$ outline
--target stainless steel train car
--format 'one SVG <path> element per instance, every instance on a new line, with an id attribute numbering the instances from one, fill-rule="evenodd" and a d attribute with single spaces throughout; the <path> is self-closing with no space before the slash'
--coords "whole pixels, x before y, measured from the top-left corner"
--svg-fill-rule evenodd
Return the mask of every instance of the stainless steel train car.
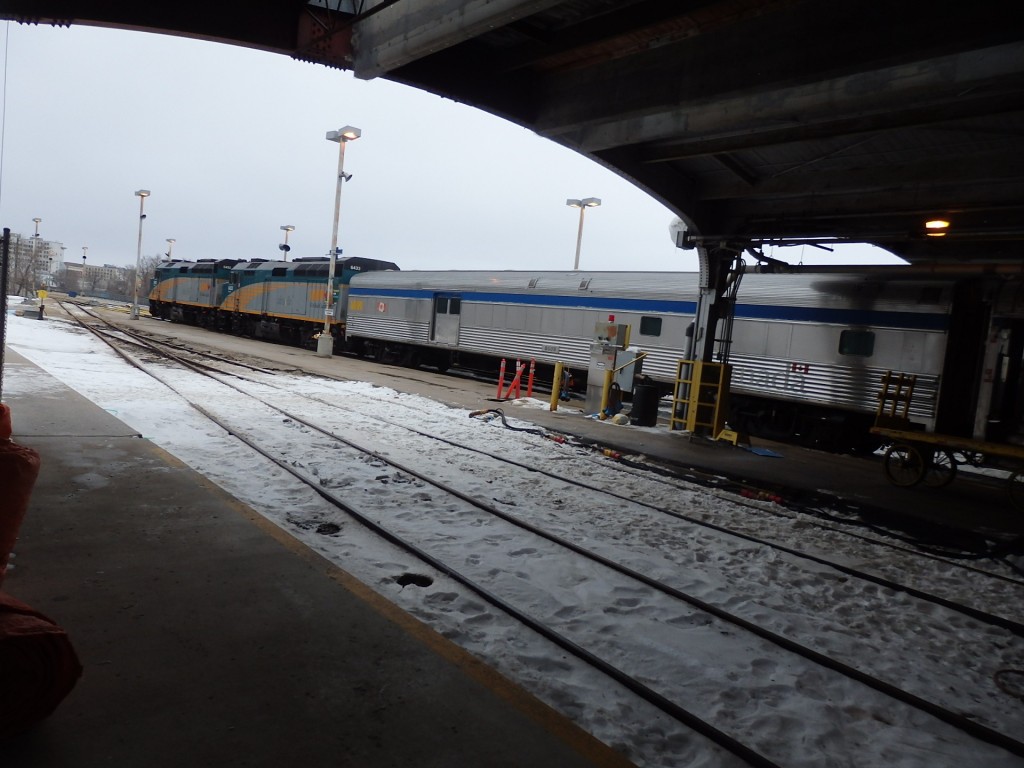
<path id="1" fill-rule="evenodd" d="M 871 447 L 866 433 L 873 417 L 881 375 L 889 369 L 919 376 L 912 418 L 928 428 L 936 427 L 944 377 L 958 378 L 947 372 L 957 282 L 947 279 L 902 277 L 898 267 L 884 273 L 746 274 L 738 294 L 731 347 L 733 424 L 753 433 L 778 438 L 801 438 L 810 443 Z M 699 276 L 692 273 L 462 271 L 370 272 L 351 282 L 346 345 L 358 353 L 413 365 L 479 364 L 481 359 L 510 358 L 534 359 L 541 364 L 563 363 L 585 372 L 595 324 L 609 319 L 632 326 L 631 344 L 648 353 L 642 372 L 669 387 L 676 375 L 677 361 L 687 355 L 687 333 L 694 319 Z M 981 336 L 959 340 L 957 350 L 983 346 Z M 963 387 L 950 387 L 950 398 Z"/>

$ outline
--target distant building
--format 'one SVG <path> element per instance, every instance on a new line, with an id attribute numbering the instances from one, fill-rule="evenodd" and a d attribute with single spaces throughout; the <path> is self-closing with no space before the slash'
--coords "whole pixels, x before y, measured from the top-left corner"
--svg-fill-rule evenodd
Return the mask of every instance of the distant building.
<path id="1" fill-rule="evenodd" d="M 123 295 L 129 282 L 130 277 L 128 268 L 109 264 L 98 266 L 87 264 L 84 269 L 81 289 L 87 292 L 108 295 Z"/>
<path id="2" fill-rule="evenodd" d="M 55 283 L 54 277 L 62 271 L 64 266 L 63 252 L 64 248 L 61 242 L 48 240 L 32 235 L 27 236 L 12 232 L 10 236 L 10 262 L 12 266 L 9 275 L 8 292 L 30 293 L 39 288 L 52 288 Z"/>

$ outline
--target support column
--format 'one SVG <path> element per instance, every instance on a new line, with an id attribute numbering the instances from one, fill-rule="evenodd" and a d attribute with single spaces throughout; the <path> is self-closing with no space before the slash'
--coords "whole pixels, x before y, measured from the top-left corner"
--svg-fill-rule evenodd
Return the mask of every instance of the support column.
<path id="1" fill-rule="evenodd" d="M 709 362 L 714 361 L 716 336 L 719 322 L 723 320 L 723 327 L 729 335 L 717 340 L 723 342 L 726 353 L 719 356 L 727 359 L 728 346 L 731 342 L 731 320 L 735 297 L 735 290 L 742 275 L 743 265 L 740 251 L 722 244 L 713 248 L 702 245 L 697 246 L 700 274 L 699 292 L 692 336 L 688 342 L 688 358 Z"/>

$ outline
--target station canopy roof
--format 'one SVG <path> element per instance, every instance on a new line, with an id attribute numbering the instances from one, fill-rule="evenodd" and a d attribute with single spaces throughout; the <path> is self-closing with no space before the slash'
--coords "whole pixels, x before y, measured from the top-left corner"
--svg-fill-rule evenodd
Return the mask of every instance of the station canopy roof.
<path id="1" fill-rule="evenodd" d="M 384 77 L 476 106 L 529 128 L 620 172 L 677 212 L 687 224 L 688 242 L 752 244 L 832 240 L 875 243 L 917 264 L 1020 263 L 1024 254 L 1024 4 L 998 0 L 903 0 L 887 3 L 863 0 L 316 0 L 218 1 L 0 0 L 0 17 L 42 22 L 95 24 L 174 33 L 256 47 L 351 70 L 360 78 Z M 927 221 L 948 221 L 943 236 L 929 236 Z"/>

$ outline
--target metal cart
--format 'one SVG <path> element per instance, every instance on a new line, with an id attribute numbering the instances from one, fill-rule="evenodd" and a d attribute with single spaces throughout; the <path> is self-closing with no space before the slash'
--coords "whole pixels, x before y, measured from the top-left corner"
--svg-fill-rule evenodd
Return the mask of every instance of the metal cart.
<path id="1" fill-rule="evenodd" d="M 916 382 L 915 376 L 889 371 L 883 376 L 875 424 L 871 432 L 881 437 L 889 444 L 883 457 L 883 467 L 888 480 L 899 487 L 911 487 L 923 482 L 930 487 L 944 487 L 955 479 L 958 465 L 967 464 L 974 466 L 994 465 L 1011 470 L 1007 483 L 1010 500 L 1019 509 L 1024 509 L 1024 446 L 1019 446 L 915 430 L 908 416 Z"/>

